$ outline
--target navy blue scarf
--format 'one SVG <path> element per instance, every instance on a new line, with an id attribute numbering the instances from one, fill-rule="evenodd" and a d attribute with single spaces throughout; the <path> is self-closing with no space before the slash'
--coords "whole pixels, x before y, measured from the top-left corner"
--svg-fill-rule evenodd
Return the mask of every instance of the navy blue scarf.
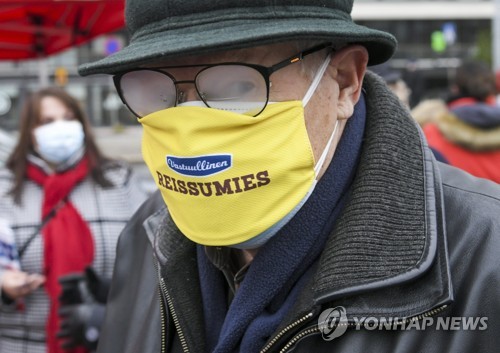
<path id="1" fill-rule="evenodd" d="M 320 180 L 311 196 L 294 218 L 287 224 L 259 250 L 247 272 L 229 307 L 227 303 L 228 286 L 223 275 L 208 259 L 202 245 L 197 248 L 199 273 L 203 302 L 208 352 L 227 353 L 237 351 L 252 353 L 260 350 L 276 329 L 294 303 L 304 284 L 314 273 L 315 266 L 327 239 L 342 208 L 354 177 L 360 154 L 365 124 L 365 97 L 361 97 L 352 116 L 348 121 L 330 166 Z"/>

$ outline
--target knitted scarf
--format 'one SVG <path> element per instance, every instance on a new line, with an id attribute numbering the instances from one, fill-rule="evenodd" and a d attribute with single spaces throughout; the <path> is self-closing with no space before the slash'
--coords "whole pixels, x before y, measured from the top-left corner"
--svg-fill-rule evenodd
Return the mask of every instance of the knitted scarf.
<path id="1" fill-rule="evenodd" d="M 43 187 L 42 220 L 50 217 L 42 230 L 44 245 L 44 273 L 46 277 L 45 288 L 50 299 L 50 309 L 46 328 L 48 353 L 59 353 L 63 352 L 56 334 L 59 328 L 59 322 L 58 311 L 59 307 L 58 298 L 61 292 L 61 287 L 57 280 L 62 276 L 74 272 L 82 272 L 86 266 L 92 262 L 94 255 L 94 246 L 91 232 L 87 224 L 78 211 L 69 200 L 69 196 L 74 187 L 88 175 L 89 171 L 88 160 L 84 158 L 71 169 L 61 172 L 48 175 L 38 167 L 33 164 L 28 164 L 27 171 L 28 178 Z M 74 349 L 70 353 L 82 353 L 87 351 L 83 349 Z"/>

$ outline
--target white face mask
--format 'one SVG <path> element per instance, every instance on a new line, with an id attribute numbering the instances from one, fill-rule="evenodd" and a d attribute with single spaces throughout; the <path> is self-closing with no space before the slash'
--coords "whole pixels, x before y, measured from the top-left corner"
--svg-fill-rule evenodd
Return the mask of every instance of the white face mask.
<path id="1" fill-rule="evenodd" d="M 79 121 L 73 120 L 71 121 L 56 121 L 36 128 L 33 133 L 36 143 L 35 150 L 43 159 L 51 163 L 58 164 L 65 162 L 67 160 L 82 147 L 84 140 L 83 126 Z"/>

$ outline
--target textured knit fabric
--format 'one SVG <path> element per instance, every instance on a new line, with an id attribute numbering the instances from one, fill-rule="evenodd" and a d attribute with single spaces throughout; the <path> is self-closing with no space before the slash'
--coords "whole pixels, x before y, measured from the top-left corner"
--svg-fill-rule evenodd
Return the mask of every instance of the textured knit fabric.
<path id="1" fill-rule="evenodd" d="M 136 177 L 124 164 L 113 167 L 106 168 L 105 175 L 116 187 L 103 188 L 95 183 L 89 176 L 74 188 L 68 198 L 90 227 L 95 247 L 95 252 L 92 266 L 99 276 L 110 278 L 115 258 L 115 249 L 118 236 L 130 217 L 146 196 L 139 186 Z M 49 299 L 44 288 L 42 287 L 24 299 L 24 311 L 17 310 L 15 305 L 0 304 L 0 353 L 46 353 L 46 337 L 45 328 L 49 310 Z M 15 237 L 18 248 L 21 248 L 40 226 L 43 191 L 41 187 L 32 181 L 25 181 L 20 207 L 6 194 L 12 187 L 13 178 L 9 171 L 2 169 L 0 173 L 0 215 L 9 221 L 15 233 Z M 21 269 L 29 273 L 42 273 L 44 240 L 40 232 L 29 245 L 21 259 Z M 44 169 L 46 166 L 40 159 L 30 159 Z"/>
<path id="2" fill-rule="evenodd" d="M 198 263 L 204 308 L 207 343 L 211 352 L 233 352 L 237 347 L 242 352 L 258 352 L 273 333 L 293 305 L 298 294 L 314 271 L 316 261 L 330 233 L 337 216 L 341 211 L 355 172 L 361 148 L 365 122 L 365 102 L 363 96 L 355 109 L 354 115 L 349 119 L 330 166 L 318 183 L 312 195 L 293 219 L 262 248 L 252 262 L 244 279 L 233 300 L 229 309 L 226 305 L 227 301 L 223 293 L 227 292 L 227 287 L 214 267 L 206 261 L 206 255 L 202 246 L 198 246 Z"/>
<path id="3" fill-rule="evenodd" d="M 424 176 L 420 172 L 423 168 L 422 146 L 418 128 L 416 124 L 401 117 L 402 106 L 384 86 L 382 81 L 373 79 L 373 74 L 367 73 L 363 84 L 367 92 L 377 92 L 377 99 L 367 99 L 367 119 L 361 159 L 358 166 L 357 177 L 352 187 L 352 195 L 336 225 L 335 234 L 326 245 L 321 263 L 323 271 L 318 277 L 318 285 L 316 291 L 320 297 L 327 288 L 336 287 L 339 291 L 352 286 L 377 282 L 403 272 L 422 261 L 426 246 L 425 237 L 417 237 L 416 234 L 426 234 L 425 226 L 419 221 L 425 218 Z M 359 267 L 360 262 L 368 262 L 370 266 Z"/>
<path id="4" fill-rule="evenodd" d="M 88 226 L 72 203 L 67 198 L 76 185 L 85 179 L 89 173 L 88 159 L 84 157 L 73 167 L 63 172 L 47 174 L 43 170 L 32 163 L 28 164 L 27 173 L 28 178 L 43 187 L 44 193 L 42 205 L 42 219 L 49 219 L 41 230 L 44 238 L 44 268 L 43 273 L 46 277 L 45 287 L 50 300 L 50 310 L 47 322 L 47 349 L 49 353 L 55 353 L 62 352 L 61 341 L 55 337 L 60 325 L 59 314 L 59 297 L 61 293 L 61 286 L 58 281 L 59 277 L 72 273 L 83 272 L 85 268 L 91 264 L 94 256 L 94 247 L 92 235 Z M 70 353 L 82 353 L 87 350 L 75 349 Z"/>

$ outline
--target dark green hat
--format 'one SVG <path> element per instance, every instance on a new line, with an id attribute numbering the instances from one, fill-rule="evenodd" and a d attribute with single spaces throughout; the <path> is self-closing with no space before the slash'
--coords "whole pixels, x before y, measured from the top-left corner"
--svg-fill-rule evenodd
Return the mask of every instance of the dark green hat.
<path id="1" fill-rule="evenodd" d="M 104 73 L 113 74 L 163 59 L 189 55 L 194 55 L 294 40 L 318 40 L 341 44 L 360 44 L 366 47 L 369 53 L 369 65 L 379 64 L 388 60 L 393 54 L 397 45 L 395 38 L 390 34 L 355 24 L 350 15 L 354 0 L 167 0 L 127 0 L 125 14 L 127 27 L 131 35 L 131 43 L 122 50 L 97 62 L 81 65 L 79 71 L 81 75 Z"/>

